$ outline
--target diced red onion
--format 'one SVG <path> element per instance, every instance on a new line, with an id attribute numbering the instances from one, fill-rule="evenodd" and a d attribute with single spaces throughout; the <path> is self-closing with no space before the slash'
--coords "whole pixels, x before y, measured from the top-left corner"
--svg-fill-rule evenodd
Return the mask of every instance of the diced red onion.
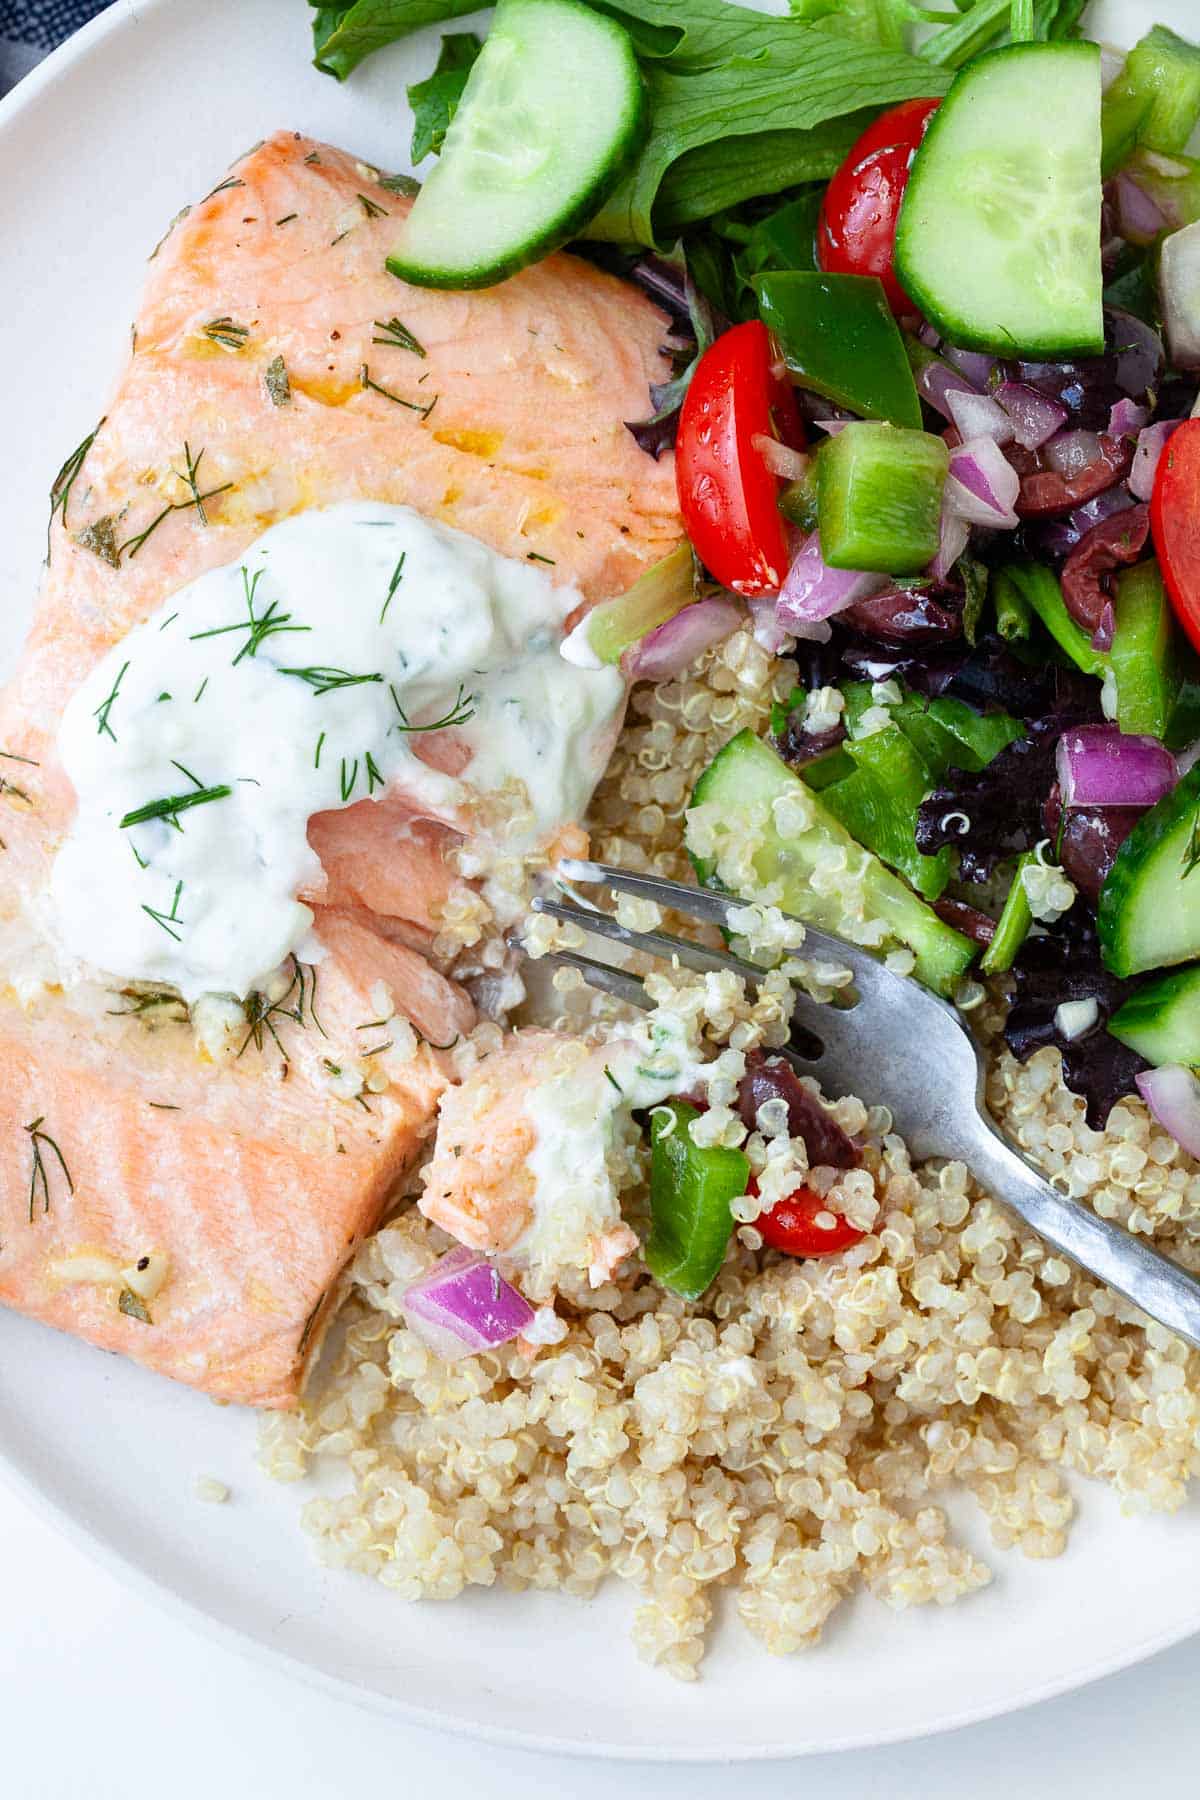
<path id="1" fill-rule="evenodd" d="M 1123 397 L 1111 407 L 1107 431 L 1108 435 L 1114 437 L 1135 437 L 1150 422 L 1150 409 L 1137 403 L 1128 397 Z"/>
<path id="2" fill-rule="evenodd" d="M 951 392 L 972 394 L 978 392 L 966 378 L 943 362 L 935 360 L 925 365 L 916 375 L 916 386 L 921 397 L 948 420 L 953 419 L 947 398 Z"/>
<path id="3" fill-rule="evenodd" d="M 1200 1084 L 1192 1070 L 1180 1064 L 1169 1064 L 1137 1074 L 1135 1078 L 1138 1090 L 1154 1118 L 1184 1149 L 1194 1156 L 1200 1156 Z"/>
<path id="4" fill-rule="evenodd" d="M 936 327 L 926 321 L 921 325 L 917 334 L 919 340 L 923 346 L 936 350 L 941 342 L 940 335 Z"/>
<path id="5" fill-rule="evenodd" d="M 844 419 L 829 418 L 812 420 L 814 427 L 826 433 L 830 436 L 836 436 L 845 429 L 850 420 Z"/>
<path id="6" fill-rule="evenodd" d="M 788 630 L 780 624 L 776 616 L 777 597 L 773 596 L 748 597 L 746 602 L 750 615 L 755 642 L 770 655 L 779 655 L 791 648 L 793 640 L 799 633 Z M 805 634 L 826 642 L 832 634 L 829 625 L 815 625 Z"/>
<path id="7" fill-rule="evenodd" d="M 1128 480 L 1130 491 L 1140 501 L 1149 501 L 1152 497 L 1156 473 L 1161 455 L 1167 441 L 1182 421 L 1168 420 L 1149 425 L 1139 433 L 1132 466 Z"/>
<path id="8" fill-rule="evenodd" d="M 993 439 L 982 437 L 970 440 L 951 454 L 946 489 L 946 500 L 952 511 L 968 523 L 978 524 L 1000 529 L 1014 529 L 1018 521 L 1014 510 L 1020 487 L 1019 477 Z"/>
<path id="9" fill-rule="evenodd" d="M 704 650 L 728 637 L 742 622 L 744 616 L 739 607 L 727 600 L 713 596 L 689 605 L 652 631 L 630 650 L 622 660 L 623 671 L 630 680 L 664 681 L 675 678 L 691 665 Z"/>
<path id="10" fill-rule="evenodd" d="M 1011 419 L 1015 440 L 1028 450 L 1037 450 L 1065 425 L 1069 415 L 1066 407 L 1026 383 L 1009 381 L 1001 384 L 994 390 L 994 398 Z"/>
<path id="11" fill-rule="evenodd" d="M 948 344 L 943 347 L 942 356 L 974 386 L 981 391 L 988 388 L 995 365 L 994 359 L 984 353 L 962 349 Z"/>
<path id="12" fill-rule="evenodd" d="M 449 1360 L 491 1349 L 516 1338 L 533 1323 L 534 1309 L 480 1252 L 458 1245 L 406 1287 L 399 1302 L 408 1324 L 437 1354 Z"/>
<path id="13" fill-rule="evenodd" d="M 970 529 L 965 519 L 951 507 L 944 495 L 941 512 L 939 548 L 929 570 L 930 577 L 936 582 L 946 582 L 955 564 L 967 549 L 970 538 Z"/>
<path id="14" fill-rule="evenodd" d="M 1012 441 L 1016 435 L 1013 420 L 993 399 L 983 394 L 949 391 L 946 397 L 952 420 L 964 442 L 979 436 L 988 437 L 1001 446 Z"/>
<path id="15" fill-rule="evenodd" d="M 1167 221 L 1153 198 L 1127 173 L 1121 173 L 1114 179 L 1113 188 L 1117 226 L 1121 236 L 1129 242 L 1142 246 L 1150 245 L 1166 227 Z"/>
<path id="16" fill-rule="evenodd" d="M 1200 220 L 1170 235 L 1163 241 L 1159 266 L 1159 286 L 1165 332 L 1173 363 L 1177 369 L 1190 370 L 1200 369 Z"/>
<path id="17" fill-rule="evenodd" d="M 802 544 L 792 563 L 778 598 L 776 613 L 779 623 L 790 632 L 808 636 L 807 628 L 834 615 L 885 586 L 888 578 L 885 574 L 829 568 L 821 554 L 819 532 L 814 531 Z"/>
<path id="18" fill-rule="evenodd" d="M 1081 473 L 1099 458 L 1101 452 L 1100 437 L 1094 432 L 1076 429 L 1060 432 L 1045 445 L 1044 460 L 1049 468 L 1069 479 Z"/>
<path id="19" fill-rule="evenodd" d="M 1178 775 L 1175 759 L 1158 739 L 1144 734 L 1123 734 L 1114 724 L 1075 727 L 1060 736 L 1056 752 L 1056 768 L 1064 808 L 1150 807 L 1175 785 Z"/>
<path id="20" fill-rule="evenodd" d="M 772 436 L 765 434 L 754 434 L 751 440 L 752 446 L 761 456 L 769 472 L 786 481 L 800 480 L 806 474 L 809 459 L 801 452 L 793 449 Z"/>

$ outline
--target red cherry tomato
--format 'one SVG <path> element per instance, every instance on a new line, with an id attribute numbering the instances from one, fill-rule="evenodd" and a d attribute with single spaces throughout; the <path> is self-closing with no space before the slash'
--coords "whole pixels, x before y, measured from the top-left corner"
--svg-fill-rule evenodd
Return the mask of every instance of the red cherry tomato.
<path id="1" fill-rule="evenodd" d="M 823 200 L 817 234 L 817 258 L 823 271 L 876 276 L 881 280 L 891 310 L 898 316 L 918 311 L 897 282 L 893 267 L 894 241 L 899 210 L 913 160 L 939 99 L 912 99 L 885 112 L 861 135 L 830 182 Z"/>
<path id="2" fill-rule="evenodd" d="M 1200 650 L 1200 418 L 1184 422 L 1168 439 L 1158 463 L 1150 510 L 1151 530 L 1166 588 L 1176 614 L 1193 644 Z"/>
<path id="3" fill-rule="evenodd" d="M 833 1227 L 826 1229 L 814 1223 L 817 1215 L 827 1210 L 827 1202 L 806 1187 L 800 1186 L 755 1220 L 754 1224 L 769 1247 L 799 1258 L 811 1258 L 838 1253 L 861 1241 L 866 1234 L 839 1217 Z M 752 1180 L 749 1191 L 758 1192 Z"/>
<path id="4" fill-rule="evenodd" d="M 776 365 L 770 336 L 760 320 L 738 325 L 719 337 L 699 361 L 683 404 L 676 441 L 676 473 L 680 508 L 686 531 L 699 558 L 718 582 L 746 598 L 777 593 L 789 563 L 788 543 L 778 506 L 779 479 L 769 471 L 753 439 L 773 436 L 795 447 L 801 440 L 801 429 L 790 382 Z"/>

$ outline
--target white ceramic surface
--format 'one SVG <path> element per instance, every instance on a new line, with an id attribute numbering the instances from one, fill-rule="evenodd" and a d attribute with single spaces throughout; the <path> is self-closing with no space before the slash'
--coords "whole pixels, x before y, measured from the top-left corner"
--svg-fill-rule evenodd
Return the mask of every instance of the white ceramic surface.
<path id="1" fill-rule="evenodd" d="M 633 1596 L 614 1584 L 594 1603 L 480 1592 L 447 1606 L 407 1607 L 373 1584 L 318 1568 L 296 1522 L 302 1490 L 273 1486 L 252 1469 L 254 1422 L 11 1315 L 0 1313 L 0 1470 L 121 1572 L 224 1636 L 346 1696 L 431 1724 L 541 1746 L 629 1756 L 759 1758 L 886 1742 L 984 1718 L 1079 1685 L 1200 1630 L 1200 1508 L 1168 1520 L 1123 1521 L 1110 1494 L 1086 1488 L 1069 1554 L 1051 1565 L 996 1554 L 994 1586 L 956 1608 L 894 1616 L 863 1595 L 836 1616 L 819 1651 L 787 1661 L 770 1659 L 724 1617 L 701 1682 L 685 1688 L 638 1666 L 626 1637 Z M 121 0 L 0 104 L 0 341 L 4 370 L 4 480 L 0 487 L 0 662 L 9 666 L 24 629 L 43 551 L 47 486 L 65 453 L 97 419 L 135 307 L 145 256 L 178 206 L 211 187 L 233 156 L 283 124 L 324 136 L 392 168 L 402 164 L 409 129 L 403 82 L 431 66 L 436 30 L 380 55 L 342 88 L 310 69 L 303 0 L 223 0 L 203 8 L 177 0 Z M 1155 17 L 1195 29 L 1194 0 L 1115 0 L 1096 9 L 1097 32 L 1126 42 Z M 236 1505 L 199 1507 L 192 1488 L 197 1473 L 220 1474 L 238 1488 Z M 986 1556 L 986 1531 L 972 1510 L 955 1508 L 964 1536 Z"/>

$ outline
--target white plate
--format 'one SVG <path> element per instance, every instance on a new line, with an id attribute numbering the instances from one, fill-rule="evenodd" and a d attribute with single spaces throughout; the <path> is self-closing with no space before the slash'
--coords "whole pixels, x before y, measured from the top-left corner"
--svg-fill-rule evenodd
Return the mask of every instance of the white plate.
<path id="1" fill-rule="evenodd" d="M 340 1693 L 423 1722 L 549 1748 L 681 1758 L 759 1758 L 874 1744 L 952 1727 L 1062 1692 L 1146 1656 L 1200 1628 L 1200 1532 L 1196 1508 L 1172 1520 L 1122 1521 L 1110 1493 L 1088 1487 L 1068 1555 L 1048 1565 L 996 1553 L 994 1586 L 953 1608 L 893 1615 L 862 1595 L 836 1616 L 819 1651 L 789 1660 L 770 1659 L 727 1618 L 699 1683 L 686 1688 L 638 1666 L 627 1638 L 633 1595 L 614 1584 L 592 1605 L 556 1597 L 477 1593 L 446 1606 L 407 1606 L 368 1581 L 319 1569 L 296 1520 L 303 1490 L 273 1486 L 253 1468 L 254 1421 L 9 1314 L 0 1312 L 0 1467 L 130 1579 L 232 1640 Z M 403 82 L 431 66 L 436 30 L 379 56 L 342 88 L 309 67 L 303 0 L 241 0 L 209 8 L 170 0 L 121 0 L 0 104 L 0 342 L 5 373 L 5 476 L 0 493 L 0 656 L 8 667 L 24 630 L 43 552 L 47 486 L 58 464 L 99 415 L 136 303 L 147 253 L 178 206 L 208 190 L 234 156 L 276 126 L 299 127 L 396 168 L 409 138 Z M 1128 42 L 1155 16 L 1194 26 L 1194 0 L 1139 2 L 1098 8 L 1098 30 Z M 198 1473 L 218 1474 L 235 1489 L 228 1507 L 198 1504 L 192 1488 Z M 965 1509 L 961 1529 L 981 1555 L 989 1549 L 979 1516 Z"/>

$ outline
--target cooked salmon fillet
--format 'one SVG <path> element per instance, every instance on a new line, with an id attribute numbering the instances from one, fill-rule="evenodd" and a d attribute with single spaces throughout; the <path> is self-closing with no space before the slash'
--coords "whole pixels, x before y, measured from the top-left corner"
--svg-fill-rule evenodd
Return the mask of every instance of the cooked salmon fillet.
<path id="1" fill-rule="evenodd" d="M 128 362 L 103 421 L 55 506 L 48 572 L 18 675 L 0 697 L 0 1057 L 0 1301 L 225 1399 L 272 1407 L 292 1405 L 339 1271 L 419 1152 L 452 1072 L 443 1045 L 472 1029 L 470 998 L 424 957 L 456 880 L 445 855 L 455 836 L 445 823 L 421 818 L 399 792 L 312 820 L 309 834 L 326 874 L 312 901 L 325 956 L 314 972 L 298 964 L 290 991 L 261 1002 L 233 1058 L 219 1056 L 164 997 L 62 978 L 46 928 L 47 876 L 72 817 L 75 797 L 56 757 L 55 734 L 66 700 L 110 647 L 186 582 L 237 557 L 268 525 L 301 508 L 363 497 L 412 506 L 512 556 L 545 558 L 591 602 L 622 590 L 680 539 L 672 467 L 641 454 L 621 421 L 645 414 L 648 382 L 664 378 L 663 317 L 635 291 L 572 257 L 556 256 L 492 291 L 459 296 L 411 289 L 384 273 L 384 257 L 406 202 L 350 156 L 294 134 L 278 134 L 254 150 L 171 230 L 154 256 Z M 166 1273 L 148 1298 L 138 1262 Z"/>

